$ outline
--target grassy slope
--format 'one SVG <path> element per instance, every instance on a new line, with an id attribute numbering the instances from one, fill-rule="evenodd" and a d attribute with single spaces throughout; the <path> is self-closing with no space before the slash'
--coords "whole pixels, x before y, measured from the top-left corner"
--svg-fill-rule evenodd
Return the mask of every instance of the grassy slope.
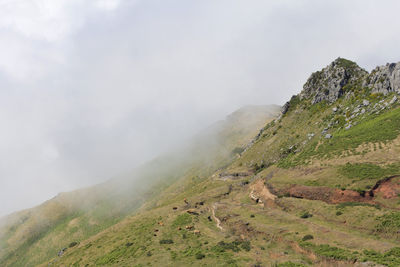
<path id="1" fill-rule="evenodd" d="M 253 106 L 239 110 L 231 115 L 225 120 L 217 123 L 191 140 L 188 145 L 183 145 L 178 151 L 159 157 L 131 173 L 111 180 L 103 184 L 67 193 L 63 193 L 37 207 L 10 215 L 4 219 L 0 228 L 0 266 L 32 266 L 45 261 L 56 255 L 60 249 L 66 247 L 73 242 L 80 242 L 117 223 L 128 215 L 136 211 L 146 200 L 154 199 L 146 205 L 154 205 L 159 194 L 170 184 L 176 181 L 176 185 L 190 181 L 196 182 L 204 179 L 217 169 L 229 163 L 236 155 L 231 153 L 234 148 L 246 145 L 267 120 L 275 116 L 279 110 L 277 106 Z"/>
<path id="2" fill-rule="evenodd" d="M 65 256 L 53 258 L 54 264 L 64 266 L 93 266 L 97 265 L 120 266 L 169 265 L 173 266 L 202 265 L 224 266 L 228 265 L 249 266 L 253 264 L 285 266 L 332 265 L 344 266 L 364 261 L 391 266 L 400 266 L 399 230 L 400 224 L 399 195 L 386 200 L 380 193 L 374 197 L 373 204 L 347 202 L 339 204 L 330 204 L 323 201 L 302 199 L 280 195 L 273 201 L 266 200 L 264 205 L 251 200 L 249 194 L 259 179 L 263 179 L 271 187 L 278 191 L 298 184 L 318 188 L 322 187 L 361 190 L 368 190 L 379 180 L 389 176 L 400 175 L 400 140 L 399 136 L 400 122 L 400 108 L 395 104 L 376 112 L 372 110 L 353 118 L 354 127 L 345 131 L 341 122 L 365 98 L 370 98 L 370 107 L 380 101 L 388 102 L 393 96 L 373 96 L 360 94 L 350 99 L 341 99 L 333 105 L 323 103 L 311 106 L 307 101 L 298 101 L 281 120 L 267 124 L 256 143 L 231 164 L 205 179 L 184 179 L 170 186 L 150 205 L 139 214 L 131 217 L 95 236 L 68 250 Z M 220 175 L 247 171 L 247 175 L 225 180 L 219 179 Z M 323 128 L 330 128 L 326 131 L 334 136 L 330 139 L 324 139 Z M 200 215 L 190 215 L 186 212 L 191 207 Z M 215 215 L 221 222 L 222 230 L 218 228 Z M 339 112 L 331 112 L 334 106 L 339 106 Z M 399 184 L 399 178 L 394 178 L 392 182 Z M 184 198 L 188 198 L 189 206 L 183 202 Z M 339 123 L 327 127 L 332 121 Z M 205 205 L 195 204 L 203 200 Z M 185 226 L 194 226 L 190 231 Z M 308 133 L 316 134 L 309 138 Z M 196 234 L 193 229 L 201 231 Z"/>

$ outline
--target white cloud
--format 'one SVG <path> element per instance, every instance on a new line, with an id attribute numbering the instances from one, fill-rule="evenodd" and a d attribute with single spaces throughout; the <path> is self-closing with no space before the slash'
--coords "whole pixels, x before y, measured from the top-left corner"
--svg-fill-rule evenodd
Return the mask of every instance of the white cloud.
<path id="1" fill-rule="evenodd" d="M 0 0 L 0 58 L 2 58 L 0 65 L 0 69 L 12 78 L 24 83 L 27 81 L 40 79 L 57 66 L 64 63 L 69 51 L 73 45 L 71 42 L 71 36 L 84 26 L 87 19 L 91 16 L 101 16 L 105 13 L 109 13 L 115 10 L 121 5 L 123 0 L 13 0 Z M 100 11 L 100 15 L 95 13 Z"/>
<path id="2" fill-rule="evenodd" d="M 0 3 L 0 29 L 14 31 L 28 38 L 39 39 L 44 39 L 50 42 L 61 41 L 69 35 L 80 28 L 85 21 L 87 15 L 97 10 L 103 11 L 108 11 L 116 9 L 122 1 L 118 0 L 31 0 L 27 1 L 23 0 L 2 0 Z"/>

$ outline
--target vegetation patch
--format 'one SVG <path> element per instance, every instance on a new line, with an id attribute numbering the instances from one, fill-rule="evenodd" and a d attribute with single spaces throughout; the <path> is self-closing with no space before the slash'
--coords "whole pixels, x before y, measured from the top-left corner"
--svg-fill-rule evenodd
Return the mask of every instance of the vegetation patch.
<path id="1" fill-rule="evenodd" d="M 380 253 L 372 250 L 364 250 L 363 252 L 364 256 L 361 261 L 372 261 L 376 263 L 391 267 L 400 266 L 400 247 L 396 247 L 384 253 Z"/>
<path id="2" fill-rule="evenodd" d="M 304 248 L 312 251 L 316 254 L 322 257 L 338 260 L 353 260 L 357 259 L 357 258 L 354 253 L 348 250 L 332 246 L 326 244 L 316 245 L 309 242 L 300 242 L 300 246 Z"/>
<path id="3" fill-rule="evenodd" d="M 172 225 L 173 227 L 177 227 L 187 225 L 192 223 L 192 219 L 191 215 L 187 213 L 183 213 L 183 214 L 177 216 L 173 222 Z"/>
<path id="4" fill-rule="evenodd" d="M 400 173 L 400 164 L 392 164 L 385 167 L 381 167 L 377 165 L 369 163 L 354 163 L 356 164 L 347 163 L 339 168 L 339 173 L 349 178 L 354 179 L 379 179 L 388 176 L 395 175 Z"/>
<path id="5" fill-rule="evenodd" d="M 339 204 L 335 207 L 338 209 L 342 209 L 348 207 L 352 207 L 363 206 L 372 207 L 378 209 L 380 209 L 380 206 L 376 204 L 363 203 L 359 202 L 344 202 Z M 338 214 L 336 215 L 341 215 L 342 213 Z"/>
<path id="6" fill-rule="evenodd" d="M 378 223 L 376 226 L 376 231 L 380 233 L 396 233 L 400 228 L 400 212 L 394 212 L 381 216 L 376 219 Z"/>
<path id="7" fill-rule="evenodd" d="M 75 242 L 71 242 L 69 245 L 69 248 L 71 248 L 79 244 L 77 243 L 79 242 L 73 241 Z"/>
<path id="8" fill-rule="evenodd" d="M 199 260 L 205 258 L 205 254 L 204 254 L 200 252 L 198 252 L 197 254 L 196 252 L 195 258 Z"/>
<path id="9" fill-rule="evenodd" d="M 289 262 L 286 262 L 282 263 L 278 263 L 272 266 L 277 267 L 306 267 L 306 265 L 298 263 Z"/>
<path id="10" fill-rule="evenodd" d="M 308 234 L 306 235 L 302 238 L 302 241 L 306 241 L 309 240 L 314 239 L 313 235 Z"/>
<path id="11" fill-rule="evenodd" d="M 158 242 L 161 244 L 173 244 L 174 243 L 172 239 L 163 239 Z"/>
<path id="12" fill-rule="evenodd" d="M 230 242 L 221 241 L 215 246 L 212 249 L 213 251 L 218 252 L 224 252 L 230 250 L 234 252 L 238 252 L 242 249 L 241 248 L 246 251 L 250 251 L 251 249 L 250 241 L 247 241 L 238 240 Z"/>
<path id="13" fill-rule="evenodd" d="M 314 157 L 317 158 L 330 158 L 334 156 L 340 156 L 343 151 L 353 151 L 355 154 L 355 149 L 361 145 L 367 143 L 385 143 L 398 137 L 400 133 L 400 107 L 386 112 L 380 115 L 371 115 L 367 118 L 348 130 L 341 129 L 333 133 L 333 138 L 329 139 L 315 140 L 307 144 L 301 152 L 295 154 L 291 154 L 281 159 L 278 163 L 278 167 L 283 168 L 290 168 L 295 166 L 308 164 L 309 160 Z M 312 112 L 318 113 L 325 109 L 323 102 L 311 106 Z M 373 167 L 366 171 L 370 171 L 377 176 L 381 170 Z M 389 172 L 393 166 L 389 166 L 384 172 Z M 318 142 L 322 140 L 322 144 Z"/>
<path id="14" fill-rule="evenodd" d="M 347 261 L 356 261 L 365 262 L 369 261 L 391 267 L 400 266 L 400 247 L 395 247 L 384 253 L 377 252 L 373 250 L 365 250 L 361 253 L 357 251 L 352 251 L 332 246 L 326 244 L 316 245 L 309 242 L 301 242 L 300 245 L 304 248 L 312 251 L 319 256 L 331 259 Z"/>
<path id="15" fill-rule="evenodd" d="M 304 212 L 300 214 L 300 218 L 306 219 L 307 218 L 311 218 L 313 215 L 307 211 Z"/>

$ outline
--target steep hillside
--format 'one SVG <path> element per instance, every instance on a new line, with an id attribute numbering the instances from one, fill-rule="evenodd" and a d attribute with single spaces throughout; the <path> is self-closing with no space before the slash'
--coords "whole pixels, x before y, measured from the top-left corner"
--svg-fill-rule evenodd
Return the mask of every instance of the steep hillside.
<path id="1" fill-rule="evenodd" d="M 400 69 L 400 63 L 378 67 L 369 74 L 353 62 L 339 58 L 323 69 L 311 75 L 300 94 L 293 97 L 283 108 L 280 116 L 263 127 L 244 151 L 236 150 L 240 155 L 233 162 L 201 179 L 187 177 L 173 183 L 160 193 L 154 200 L 147 203 L 138 214 L 126 218 L 117 224 L 66 250 L 63 255 L 42 264 L 58 266 L 225 266 L 400 266 L 400 110 L 398 101 Z"/>
<path id="2" fill-rule="evenodd" d="M 146 207 L 155 203 L 159 194 L 172 184 L 191 183 L 203 180 L 216 170 L 230 163 L 265 123 L 279 114 L 279 106 L 250 106 L 239 110 L 204 131 L 191 140 L 183 141 L 182 146 L 175 151 L 161 156 L 129 173 L 112 179 L 105 183 L 91 187 L 61 194 L 37 207 L 12 214 L 0 220 L 0 266 L 34 266 L 46 261 L 55 256 L 64 248 L 84 240 L 117 223 L 130 214 L 134 213 L 147 201 Z"/>

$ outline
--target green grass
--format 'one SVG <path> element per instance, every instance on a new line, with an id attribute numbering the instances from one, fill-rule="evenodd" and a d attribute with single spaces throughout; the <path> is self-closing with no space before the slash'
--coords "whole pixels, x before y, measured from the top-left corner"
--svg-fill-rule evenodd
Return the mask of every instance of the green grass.
<path id="1" fill-rule="evenodd" d="M 238 252 L 242 249 L 241 248 L 247 251 L 250 251 L 251 248 L 250 243 L 249 241 L 236 240 L 236 241 L 229 242 L 221 241 L 215 246 L 212 249 L 213 251 L 218 252 L 226 252 L 224 251 L 230 250 L 234 252 Z"/>
<path id="2" fill-rule="evenodd" d="M 386 176 L 390 176 L 400 174 L 400 164 L 393 164 L 383 167 L 374 164 L 368 163 L 356 163 L 354 164 L 348 163 L 339 167 L 339 173 L 349 178 L 354 179 L 378 179 L 383 178 Z"/>
<path id="3" fill-rule="evenodd" d="M 364 257 L 361 258 L 362 261 L 372 261 L 377 263 L 380 264 L 391 267 L 395 267 L 400 266 L 400 247 L 396 247 L 384 253 L 380 253 L 372 250 L 365 250 L 363 251 Z"/>
<path id="4" fill-rule="evenodd" d="M 338 209 L 342 209 L 348 207 L 358 207 L 362 206 L 369 207 L 373 207 L 377 209 L 380 209 L 380 206 L 378 205 L 371 204 L 367 203 L 355 202 L 344 202 L 339 204 L 335 207 Z M 341 215 L 340 213 L 339 215 Z"/>
<path id="5" fill-rule="evenodd" d="M 172 227 L 174 227 L 185 226 L 192 223 L 192 216 L 187 213 L 183 213 L 185 214 L 178 215 L 174 221 L 173 220 Z"/>
<path id="6" fill-rule="evenodd" d="M 291 154 L 279 161 L 277 165 L 281 168 L 288 168 L 307 164 L 311 158 L 331 158 L 334 156 L 340 156 L 343 151 L 353 151 L 354 154 L 356 149 L 361 145 L 367 143 L 385 143 L 398 137 L 400 133 L 400 108 L 391 110 L 378 116 L 376 115 L 371 115 L 357 125 L 347 130 L 338 130 L 333 133 L 333 139 L 323 139 L 319 140 L 315 139 L 309 143 L 302 151 L 296 154 Z M 317 103 L 313 109 L 320 110 Z M 323 142 L 319 145 L 318 145 L 319 141 Z"/>
<path id="7" fill-rule="evenodd" d="M 286 262 L 282 263 L 278 263 L 273 265 L 273 267 L 306 267 L 307 265 L 297 263 L 289 262 Z"/>
<path id="8" fill-rule="evenodd" d="M 319 256 L 331 259 L 348 261 L 349 260 L 353 260 L 357 258 L 354 254 L 354 253 L 348 250 L 328 245 L 328 244 L 315 245 L 315 244 L 308 242 L 300 242 L 300 246 L 304 248 L 312 251 Z"/>
<path id="9" fill-rule="evenodd" d="M 300 245 L 304 248 L 312 251 L 316 254 L 320 256 L 325 258 L 339 260 L 348 261 L 352 261 L 356 260 L 360 262 L 364 262 L 369 261 L 391 267 L 400 266 L 400 247 L 395 247 L 391 249 L 386 252 L 382 253 L 372 250 L 363 250 L 362 252 L 354 251 L 349 250 L 336 247 L 325 244 L 318 245 L 308 242 L 301 242 Z"/>
<path id="10" fill-rule="evenodd" d="M 377 221 L 376 230 L 378 233 L 393 234 L 398 232 L 400 228 L 400 212 L 391 212 L 393 213 L 386 214 L 377 218 L 376 221 Z"/>
<path id="11" fill-rule="evenodd" d="M 316 155 L 322 156 L 334 154 L 337 155 L 343 151 L 354 149 L 364 143 L 371 143 L 386 142 L 395 139 L 400 133 L 400 109 L 395 109 L 381 115 L 362 122 L 346 131 L 342 130 L 334 134 L 334 138 L 326 141 L 321 145 L 320 145 L 316 151 Z"/>

